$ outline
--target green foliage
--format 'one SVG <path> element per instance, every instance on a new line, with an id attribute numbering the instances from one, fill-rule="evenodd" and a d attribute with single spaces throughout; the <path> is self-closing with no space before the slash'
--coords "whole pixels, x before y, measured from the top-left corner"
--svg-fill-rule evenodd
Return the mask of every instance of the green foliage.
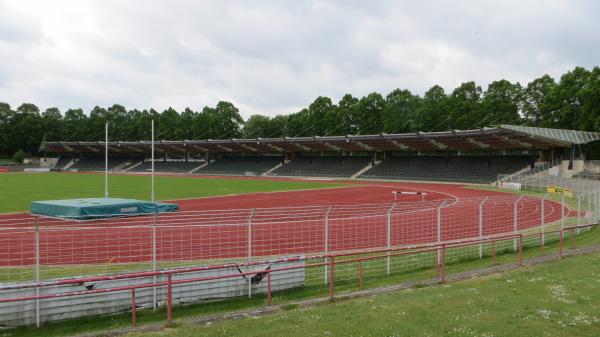
<path id="1" fill-rule="evenodd" d="M 254 114 L 244 122 L 233 102 L 219 101 L 215 107 L 204 107 L 200 112 L 190 108 L 179 111 L 169 108 L 161 112 L 154 110 L 127 110 L 124 106 L 115 104 L 107 108 L 95 107 L 87 114 L 80 109 L 69 109 L 62 114 L 57 108 L 51 107 L 42 112 L 33 104 L 25 103 L 13 110 L 8 104 L 0 102 L 0 156 L 8 157 L 19 149 L 35 154 L 43 138 L 47 141 L 98 141 L 104 138 L 104 123 L 110 123 L 110 140 L 149 140 L 149 121 L 155 119 L 156 137 L 163 140 L 253 138 L 391 133 L 469 129 L 501 124 L 515 124 L 592 131 L 600 130 L 600 67 L 588 69 L 577 67 L 561 76 L 558 82 L 547 74 L 533 80 L 525 86 L 502 79 L 491 82 L 485 91 L 475 82 L 465 82 L 447 93 L 436 84 L 421 96 L 406 89 L 395 89 L 385 96 L 375 92 L 361 98 L 346 94 L 336 103 L 329 97 L 319 96 L 307 107 L 295 113 L 270 117 Z M 591 144 L 583 148 L 588 158 L 600 156 L 600 145 Z"/>
<path id="2" fill-rule="evenodd" d="M 19 164 L 23 163 L 26 156 L 25 152 L 23 150 L 19 149 L 14 154 L 12 158 L 15 163 L 19 163 Z"/>

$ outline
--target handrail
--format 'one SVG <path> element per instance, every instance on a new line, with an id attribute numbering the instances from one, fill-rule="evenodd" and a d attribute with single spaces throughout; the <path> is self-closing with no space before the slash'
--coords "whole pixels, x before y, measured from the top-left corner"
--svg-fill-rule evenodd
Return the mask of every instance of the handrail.
<path id="1" fill-rule="evenodd" d="M 329 296 L 333 300 L 334 292 L 334 272 L 335 266 L 341 264 L 361 262 L 369 260 L 386 258 L 390 256 L 408 255 L 441 250 L 442 257 L 441 261 L 440 282 L 445 282 L 445 253 L 447 249 L 483 243 L 487 243 L 520 238 L 520 243 L 519 265 L 522 260 L 522 234 L 511 234 L 507 235 L 490 236 L 479 239 L 457 241 L 432 244 L 424 244 L 419 246 L 372 250 L 352 253 L 324 254 L 307 257 L 298 257 L 286 259 L 280 259 L 275 261 L 296 261 L 321 258 L 324 262 L 274 268 L 268 270 L 250 271 L 220 275 L 195 277 L 177 280 L 172 279 L 173 275 L 192 272 L 193 271 L 226 268 L 233 266 L 241 266 L 245 264 L 232 264 L 216 266 L 186 268 L 153 272 L 134 273 L 100 277 L 59 280 L 52 282 L 45 282 L 11 286 L 2 289 L 14 289 L 35 287 L 39 288 L 48 286 L 85 283 L 91 280 L 96 281 L 106 281 L 160 275 L 167 275 L 167 281 L 148 282 L 140 284 L 100 289 L 95 289 L 49 294 L 8 298 L 0 298 L 0 303 L 15 302 L 55 298 L 124 291 L 130 291 L 132 304 L 132 325 L 136 325 L 137 317 L 135 306 L 136 302 L 135 290 L 140 289 L 167 286 L 167 322 L 170 323 L 172 319 L 172 289 L 173 285 L 240 277 L 266 273 L 267 279 L 267 290 L 268 304 L 271 305 L 271 291 L 270 282 L 272 273 L 290 270 L 324 266 L 328 264 L 330 273 Z M 355 255 L 374 254 L 377 253 L 386 253 L 384 254 L 336 261 L 336 257 Z M 264 264 L 264 262 L 256 261 L 244 265 L 255 265 Z M 362 269 L 359 276 L 362 285 Z M 436 271 L 438 266 L 436 262 Z"/>
<path id="2" fill-rule="evenodd" d="M 489 243 L 493 244 L 493 260 L 495 265 L 496 257 L 495 244 L 500 241 L 519 239 L 518 266 L 522 265 L 523 257 L 523 241 L 524 237 L 538 236 L 542 233 L 521 234 L 506 234 L 492 235 L 484 237 L 448 242 L 434 243 L 379 249 L 362 250 L 358 252 L 346 252 L 330 254 L 320 254 L 309 256 L 301 256 L 269 260 L 196 267 L 181 268 L 151 272 L 142 272 L 82 278 L 77 278 L 4 286 L 0 290 L 38 288 L 81 283 L 119 280 L 155 276 L 168 276 L 166 281 L 148 282 L 140 284 L 108 288 L 66 292 L 54 294 L 42 294 L 9 298 L 0 298 L 0 303 L 27 301 L 125 291 L 131 291 L 132 315 L 132 326 L 137 325 L 136 300 L 136 290 L 155 287 L 167 287 L 167 324 L 172 321 L 172 286 L 174 285 L 250 276 L 265 273 L 267 278 L 267 301 L 270 306 L 272 298 L 271 281 L 271 273 L 315 267 L 329 266 L 329 298 L 334 299 L 335 265 L 359 263 L 359 276 L 361 288 L 363 284 L 363 275 L 361 263 L 365 261 L 388 258 L 392 256 L 412 255 L 427 252 L 434 252 L 442 255 L 439 264 L 436 256 L 435 265 L 440 284 L 445 282 L 446 249 Z M 194 277 L 183 279 L 173 280 L 173 275 L 188 273 L 198 271 L 225 269 L 236 267 L 248 267 L 260 265 L 299 261 L 315 260 L 320 258 L 325 262 L 320 262 L 273 268 L 266 270 L 258 270 L 224 274 L 220 275 Z M 600 223 L 582 225 L 565 227 L 561 229 L 548 231 L 544 233 L 560 233 L 560 240 L 558 259 L 562 257 L 564 232 L 599 226 Z M 362 256 L 351 259 L 335 259 L 340 257 L 373 254 L 379 255 Z"/>

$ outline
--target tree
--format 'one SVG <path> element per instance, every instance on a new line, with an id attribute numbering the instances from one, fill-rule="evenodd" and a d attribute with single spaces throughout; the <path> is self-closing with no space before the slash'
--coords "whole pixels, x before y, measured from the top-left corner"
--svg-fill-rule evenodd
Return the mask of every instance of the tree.
<path id="1" fill-rule="evenodd" d="M 8 129 L 8 138 L 7 140 L 9 149 L 21 149 L 28 153 L 37 153 L 43 138 L 42 122 L 38 107 L 30 103 L 24 103 L 18 107 L 12 119 Z"/>
<path id="2" fill-rule="evenodd" d="M 584 93 L 588 84 L 591 73 L 587 70 L 581 67 L 576 68 L 562 75 L 558 85 L 550 91 L 543 105 L 542 112 L 544 116 L 543 125 L 549 127 L 568 129 L 573 128 L 573 113 L 572 104 L 577 103 L 584 106 L 586 99 Z"/>
<path id="3" fill-rule="evenodd" d="M 236 138 L 241 135 L 241 131 L 244 121 L 242 117 L 240 116 L 239 111 L 232 103 L 224 101 L 219 101 L 212 114 L 213 119 L 211 121 L 218 139 Z"/>
<path id="4" fill-rule="evenodd" d="M 178 127 L 180 130 L 181 137 L 184 139 L 194 139 L 195 133 L 194 122 L 198 113 L 188 107 L 181 113 L 180 120 L 180 124 Z"/>
<path id="5" fill-rule="evenodd" d="M 177 140 L 181 139 L 181 131 L 179 128 L 180 124 L 180 115 L 174 108 L 170 107 L 160 114 L 155 122 L 155 135 L 157 140 Z"/>
<path id="6" fill-rule="evenodd" d="M 476 125 L 482 127 L 486 125 L 513 124 L 520 124 L 521 118 L 522 87 L 519 83 L 513 84 L 506 80 L 499 80 L 491 83 L 485 93 L 482 104 L 483 119 Z"/>
<path id="7" fill-rule="evenodd" d="M 484 116 L 481 109 L 482 89 L 473 82 L 467 82 L 462 84 L 452 92 L 448 100 L 448 105 L 450 112 L 449 116 L 448 116 L 437 125 L 433 127 L 432 131 L 442 129 L 442 130 L 459 129 L 471 129 L 478 126 L 483 126 L 484 120 Z"/>
<path id="8" fill-rule="evenodd" d="M 11 133 L 10 130 L 14 118 L 15 112 L 11 108 L 9 104 L 0 102 L 0 156 L 8 156 L 14 152 L 9 143 L 9 138 Z"/>
<path id="9" fill-rule="evenodd" d="M 287 137 L 310 136 L 312 135 L 312 125 L 308 125 L 307 120 L 308 109 L 302 109 L 301 111 L 292 114 L 288 116 L 286 127 L 286 132 L 284 135 Z"/>
<path id="10" fill-rule="evenodd" d="M 445 93 L 443 88 L 437 85 L 435 85 L 425 93 L 420 106 L 416 114 L 416 130 L 425 131 L 423 132 L 431 131 L 439 125 L 442 124 L 446 124 L 448 119 L 450 118 L 448 102 L 448 98 Z"/>
<path id="11" fill-rule="evenodd" d="M 74 141 L 85 140 L 87 137 L 87 131 L 89 128 L 88 126 L 89 122 L 87 117 L 84 113 L 82 109 L 70 109 L 65 112 L 64 117 L 62 121 L 63 136 L 62 141 Z"/>
<path id="12" fill-rule="evenodd" d="M 16 163 L 22 164 L 23 163 L 26 156 L 26 154 L 23 150 L 19 149 L 14 154 L 12 158 L 12 160 Z"/>
<path id="13" fill-rule="evenodd" d="M 251 138 L 268 137 L 274 132 L 271 121 L 270 117 L 254 114 L 245 122 L 242 134 L 244 138 Z"/>
<path id="14" fill-rule="evenodd" d="M 86 137 L 80 140 L 97 141 L 104 141 L 105 137 L 105 124 L 109 122 L 108 114 L 107 110 L 98 106 L 95 106 L 90 113 L 89 120 L 88 118 Z M 110 139 L 114 139 L 112 136 Z"/>
<path id="15" fill-rule="evenodd" d="M 383 130 L 383 124 L 382 117 L 385 106 L 385 101 L 379 93 L 374 92 L 360 99 L 358 106 L 358 134 L 380 134 Z"/>
<path id="16" fill-rule="evenodd" d="M 533 125 L 539 126 L 542 119 L 541 111 L 549 93 L 556 88 L 556 83 L 553 78 L 548 75 L 543 76 L 534 80 L 527 85 L 523 92 L 522 100 L 523 114 L 526 122 Z"/>
<path id="17" fill-rule="evenodd" d="M 62 116 L 59 109 L 55 107 L 49 108 L 44 111 L 41 116 L 42 119 L 41 122 L 44 139 L 48 141 L 60 141 L 64 139 L 64 136 L 62 126 Z"/>
<path id="18" fill-rule="evenodd" d="M 409 90 L 394 89 L 391 93 L 387 95 L 382 117 L 383 125 L 383 132 L 388 133 L 397 133 L 402 132 L 417 131 L 417 112 L 419 109 L 422 102 L 420 97 L 412 94 Z"/>
<path id="19" fill-rule="evenodd" d="M 346 135 L 351 134 L 358 134 L 358 125 L 360 120 L 359 109 L 359 99 L 354 97 L 350 94 L 345 94 L 342 98 L 338 103 L 337 114 L 337 121 L 341 126 L 341 133 Z"/>
<path id="20" fill-rule="evenodd" d="M 339 125 L 336 121 L 336 107 L 330 98 L 322 96 L 318 96 L 314 102 L 309 105 L 307 112 L 305 116 L 304 126 L 311 129 L 310 135 L 315 136 L 320 136 L 331 135 L 339 129 Z"/>

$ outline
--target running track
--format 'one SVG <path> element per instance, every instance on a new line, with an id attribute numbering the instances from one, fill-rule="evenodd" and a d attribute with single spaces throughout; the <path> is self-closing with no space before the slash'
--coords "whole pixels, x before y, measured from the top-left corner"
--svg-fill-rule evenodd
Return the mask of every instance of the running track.
<path id="1" fill-rule="evenodd" d="M 302 191 L 259 193 L 178 201 L 182 212 L 158 216 L 156 231 L 156 251 L 158 261 L 187 261 L 204 259 L 247 258 L 249 252 L 252 257 L 323 252 L 326 247 L 330 251 L 384 247 L 387 243 L 387 213 L 393 204 L 392 191 L 424 191 L 428 193 L 425 203 L 417 196 L 402 196 L 390 214 L 390 240 L 392 245 L 414 244 L 437 241 L 437 208 L 443 203 L 440 213 L 442 221 L 441 240 L 446 241 L 479 236 L 479 204 L 487 197 L 483 207 L 483 235 L 512 232 L 515 218 L 514 208 L 516 196 L 502 192 L 468 189 L 461 185 L 417 183 L 354 182 L 352 187 Z M 53 220 L 40 221 L 40 262 L 45 265 L 126 263 L 152 261 L 152 216 L 77 223 Z M 0 215 L 0 266 L 30 266 L 34 264 L 34 242 L 33 219 L 27 214 Z M 516 204 L 518 229 L 539 226 L 542 217 L 540 199 L 526 197 Z M 544 205 L 544 222 L 549 223 L 560 219 L 560 204 L 546 201 Z M 329 239 L 325 242 L 325 225 Z M 249 236 L 251 244 L 250 253 L 248 248 Z"/>

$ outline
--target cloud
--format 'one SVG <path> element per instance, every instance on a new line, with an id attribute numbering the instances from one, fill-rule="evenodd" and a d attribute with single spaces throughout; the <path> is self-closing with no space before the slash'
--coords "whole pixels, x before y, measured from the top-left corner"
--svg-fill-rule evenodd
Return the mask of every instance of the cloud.
<path id="1" fill-rule="evenodd" d="M 464 81 L 474 80 L 485 88 L 489 82 L 502 78 L 525 83 L 546 73 L 556 77 L 577 65 L 593 68 L 600 58 L 600 46 L 595 35 L 600 28 L 594 14 L 600 12 L 600 5 L 592 1 L 457 1 L 398 2 L 394 1 L 191 1 L 65 1 L 0 1 L 0 96 L 0 100 L 15 106 L 23 102 L 33 102 L 42 107 L 57 106 L 62 109 L 81 107 L 88 111 L 95 105 L 123 104 L 129 108 L 201 108 L 221 100 L 232 101 L 245 117 L 255 113 L 271 114 L 296 112 L 319 95 L 330 96 L 335 102 L 346 93 L 362 96 L 374 91 L 385 94 L 398 87 L 421 94 L 436 83 L 449 91 Z"/>

